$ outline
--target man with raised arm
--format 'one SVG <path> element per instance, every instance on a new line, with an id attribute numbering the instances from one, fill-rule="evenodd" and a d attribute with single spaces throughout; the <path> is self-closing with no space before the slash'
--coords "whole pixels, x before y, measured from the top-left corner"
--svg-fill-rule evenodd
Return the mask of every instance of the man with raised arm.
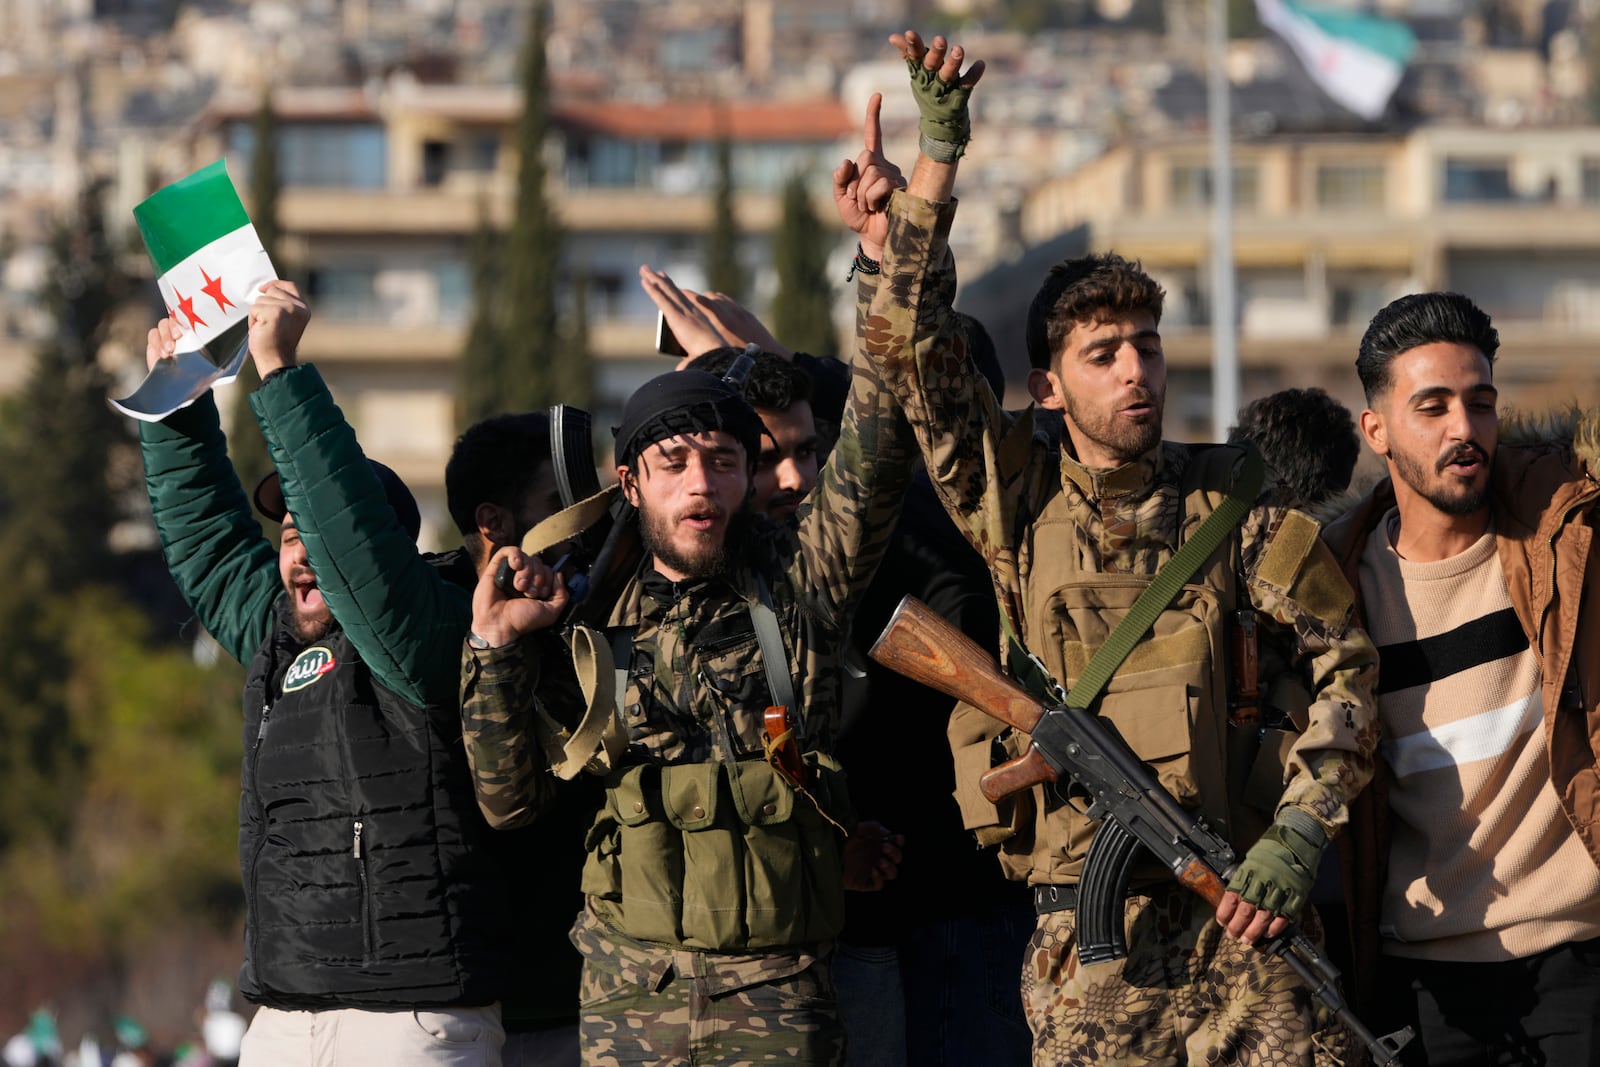
<path id="1" fill-rule="evenodd" d="M 571 934 L 584 958 L 581 1031 L 585 1063 L 598 1064 L 839 1063 L 842 1040 L 829 970 L 829 949 L 842 924 L 845 883 L 867 888 L 893 875 L 899 849 L 870 823 L 854 829 L 846 784 L 831 754 L 838 725 L 840 677 L 854 611 L 889 541 L 913 457 L 909 431 L 869 368 L 856 367 L 841 438 L 798 520 L 774 525 L 749 508 L 763 425 L 734 384 L 702 371 L 674 371 L 647 382 L 627 402 L 615 442 L 620 490 L 636 509 L 642 562 L 613 585 L 595 577 L 582 607 L 616 666 L 615 725 L 625 744 L 606 777 L 606 801 L 590 830 L 583 888 L 588 901 Z M 572 690 L 573 664 L 553 631 L 570 602 L 565 576 L 515 548 L 502 551 L 520 596 L 508 596 L 487 572 L 478 587 L 464 663 L 463 718 L 482 809 L 492 824 L 513 825 L 542 817 L 556 786 L 527 708 Z M 774 729 L 768 708 L 787 707 Z"/>
<path id="2" fill-rule="evenodd" d="M 244 760 L 239 843 L 246 918 L 239 994 L 258 1006 L 240 1051 L 243 1067 L 326 1067 L 348 1063 L 498 1065 L 501 1061 L 501 999 L 510 969 L 504 942 L 513 914 L 476 805 L 460 737 L 457 648 L 470 616 L 470 588 L 451 581 L 416 546 L 421 519 L 411 494 L 392 470 L 367 460 L 315 367 L 295 358 L 310 313 L 292 283 L 266 285 L 249 312 L 249 348 L 263 382 L 250 399 L 276 468 L 253 493 L 258 510 L 283 528 L 279 547 L 265 540 L 227 457 L 216 404 L 209 393 L 157 423 L 141 423 L 142 454 L 154 517 L 173 579 L 210 634 L 247 668 L 244 696 Z M 173 353 L 179 328 L 167 318 L 148 334 L 149 365 Z"/>
<path id="3" fill-rule="evenodd" d="M 1038 923 L 1021 971 L 1036 1064 L 1242 1063 L 1282 1065 L 1333 1062 L 1345 1040 L 1283 961 L 1252 946 L 1296 917 L 1314 933 L 1315 916 L 1303 908 L 1325 841 L 1345 822 L 1346 806 L 1371 774 L 1375 653 L 1364 633 L 1352 624 L 1352 595 L 1308 516 L 1281 507 L 1270 489 L 1248 497 L 1244 523 L 1227 533 L 1087 707 L 1112 724 L 1182 805 L 1203 815 L 1242 856 L 1216 913 L 1159 869 L 1135 865 L 1125 908 L 1129 957 L 1085 967 L 1075 953 L 1077 885 L 1095 828 L 1064 788 L 1038 786 L 995 809 L 975 789 L 997 746 L 1014 757 L 1028 744 L 958 711 L 951 728 L 966 822 L 1002 844 L 1007 872 L 1034 885 Z M 952 307 L 956 277 L 947 245 L 955 172 L 971 131 L 965 104 L 982 64 L 962 72 L 963 50 L 908 33 L 890 38 L 907 62 L 921 115 L 921 151 L 906 192 L 891 200 L 879 292 L 863 326 L 862 346 L 906 412 L 945 506 L 988 562 L 1001 608 L 1004 656 L 1014 641 L 1069 687 L 1154 576 L 1256 462 L 1241 448 L 1178 445 L 1160 438 L 1166 368 L 1158 329 L 1163 293 L 1138 267 L 1110 253 L 1068 261 L 1051 270 L 1028 312 L 1029 389 L 1038 407 L 1062 412 L 1066 431 L 1058 451 L 1002 411 L 974 368 Z M 1260 635 L 1259 693 L 1230 662 L 1231 627 L 1241 623 Z"/>

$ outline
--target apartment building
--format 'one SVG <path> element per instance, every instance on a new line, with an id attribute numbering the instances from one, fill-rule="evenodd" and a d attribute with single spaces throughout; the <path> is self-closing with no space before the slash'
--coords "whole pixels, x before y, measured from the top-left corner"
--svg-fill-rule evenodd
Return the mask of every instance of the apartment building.
<path id="1" fill-rule="evenodd" d="M 418 494 L 427 521 L 449 539 L 441 475 L 454 434 L 455 375 L 472 301 L 467 253 L 468 238 L 485 215 L 502 228 L 510 219 L 517 167 L 515 133 L 521 98 L 515 89 L 393 81 L 365 89 L 286 89 L 275 95 L 282 186 L 279 209 L 287 267 L 306 282 L 317 318 L 301 353 L 318 364 L 369 452 L 394 465 Z M 834 98 L 795 102 L 625 101 L 576 98 L 555 103 L 546 155 L 550 195 L 565 229 L 563 270 L 569 281 L 583 275 L 600 426 L 637 385 L 669 365 L 653 352 L 655 311 L 636 283 L 640 263 L 661 267 L 686 286 L 703 286 L 703 238 L 711 227 L 717 141 L 729 139 L 748 299 L 762 309 L 776 288 L 767 248 L 785 180 L 796 172 L 809 176 L 819 194 L 818 218 L 831 219 L 827 175 L 857 134 Z M 197 167 L 222 155 L 247 201 L 256 99 L 220 95 L 199 127 L 193 151 Z M 851 251 L 840 233 L 841 264 Z"/>
<path id="2" fill-rule="evenodd" d="M 1593 354 L 1600 341 L 1600 129 L 1426 128 L 1404 135 L 1348 137 L 1285 136 L 1236 142 L 1233 150 L 1236 311 L 1245 400 L 1287 386 L 1321 385 L 1359 411 L 1360 395 L 1352 364 L 1361 332 L 1376 309 L 1405 292 L 1442 289 L 1466 292 L 1493 316 L 1503 341 L 1495 376 L 1509 405 L 1536 409 L 1571 400 L 1600 401 Z M 1192 439 L 1210 435 L 1211 177 L 1207 141 L 1200 136 L 1117 146 L 1077 171 L 1035 189 L 1023 207 L 1019 230 L 1030 247 L 1077 231 L 1087 248 L 1110 248 L 1141 261 L 1169 290 L 1163 329 L 1170 372 L 1168 431 Z"/>

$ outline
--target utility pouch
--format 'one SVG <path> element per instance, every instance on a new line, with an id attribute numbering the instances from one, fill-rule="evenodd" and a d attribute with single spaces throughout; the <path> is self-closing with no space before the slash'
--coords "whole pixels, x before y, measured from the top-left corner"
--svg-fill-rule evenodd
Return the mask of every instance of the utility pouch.
<path id="1" fill-rule="evenodd" d="M 830 757 L 810 752 L 805 757 L 815 801 L 798 796 L 778 772 L 764 761 L 632 767 L 613 777 L 604 806 L 589 834 L 582 888 L 604 918 L 630 937 L 664 945 L 711 951 L 759 951 L 834 939 L 844 924 L 842 838 L 817 808 L 818 803 L 835 819 L 849 818 L 842 772 Z"/>

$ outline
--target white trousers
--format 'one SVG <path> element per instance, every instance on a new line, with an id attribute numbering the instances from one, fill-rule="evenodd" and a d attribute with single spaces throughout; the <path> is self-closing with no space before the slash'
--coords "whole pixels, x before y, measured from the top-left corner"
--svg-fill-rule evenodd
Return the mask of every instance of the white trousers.
<path id="1" fill-rule="evenodd" d="M 287 1011 L 264 1006 L 258 1009 L 242 1041 L 239 1067 L 435 1067 L 502 1067 L 501 1049 L 505 1037 L 498 1003 L 489 1007 L 384 1011 L 349 1009 L 314 1011 Z"/>

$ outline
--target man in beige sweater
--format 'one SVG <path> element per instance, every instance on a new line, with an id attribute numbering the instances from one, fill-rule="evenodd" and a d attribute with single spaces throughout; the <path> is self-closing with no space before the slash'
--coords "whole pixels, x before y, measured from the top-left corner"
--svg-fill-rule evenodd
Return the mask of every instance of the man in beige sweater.
<path id="1" fill-rule="evenodd" d="M 1407 1013 L 1421 1033 L 1411 1062 L 1430 1064 L 1600 1064 L 1600 773 L 1594 753 L 1600 746 L 1600 570 L 1595 537 L 1596 419 L 1544 441 L 1502 442 L 1492 372 L 1499 338 L 1487 315 L 1458 293 L 1404 296 L 1378 313 L 1362 340 L 1357 362 L 1368 405 L 1359 420 L 1365 442 L 1386 462 L 1390 476 L 1326 534 L 1349 576 L 1380 657 L 1378 692 L 1382 769 L 1351 819 L 1358 976 L 1378 974 L 1379 1003 Z"/>

